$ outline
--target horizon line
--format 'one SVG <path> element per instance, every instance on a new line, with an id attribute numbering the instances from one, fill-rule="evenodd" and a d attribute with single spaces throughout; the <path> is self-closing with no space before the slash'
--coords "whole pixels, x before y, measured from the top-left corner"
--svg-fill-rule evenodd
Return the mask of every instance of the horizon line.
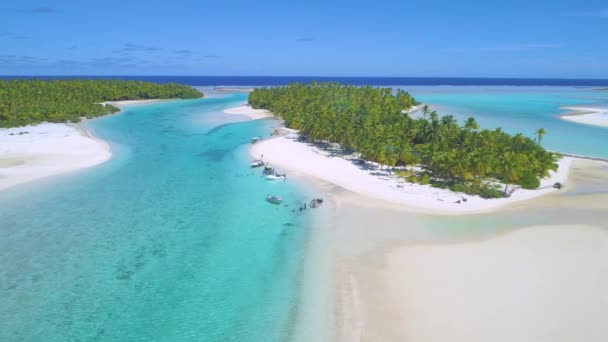
<path id="1" fill-rule="evenodd" d="M 542 77 L 497 77 L 463 76 L 326 76 L 278 75 L 182 75 L 160 74 L 150 75 L 124 74 L 107 75 L 95 74 L 43 74 L 29 75 L 25 74 L 19 75 L 15 74 L 11 75 L 0 74 L 0 78 L 11 77 L 11 78 L 24 77 L 30 78 L 41 77 L 211 77 L 242 78 L 246 77 L 251 78 L 267 77 L 280 78 L 356 78 L 364 79 L 365 78 L 388 79 L 402 79 L 406 78 L 413 79 L 497 79 L 520 80 L 581 80 L 608 81 L 608 78 L 564 78 Z"/>

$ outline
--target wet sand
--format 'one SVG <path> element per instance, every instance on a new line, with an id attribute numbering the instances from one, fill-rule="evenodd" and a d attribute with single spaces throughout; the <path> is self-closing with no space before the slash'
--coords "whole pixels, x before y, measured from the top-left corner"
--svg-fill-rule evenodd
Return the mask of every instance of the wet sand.
<path id="1" fill-rule="evenodd" d="M 573 166 L 572 176 L 563 191 L 501 209 L 492 213 L 451 217 L 418 214 L 406 211 L 395 205 L 366 200 L 360 196 L 341 189 L 332 189 L 335 203 L 332 224 L 335 230 L 333 245 L 336 290 L 336 340 L 347 341 L 602 341 L 608 340 L 608 326 L 604 323 L 608 313 L 608 233 L 608 164 L 595 161 L 577 161 Z"/>

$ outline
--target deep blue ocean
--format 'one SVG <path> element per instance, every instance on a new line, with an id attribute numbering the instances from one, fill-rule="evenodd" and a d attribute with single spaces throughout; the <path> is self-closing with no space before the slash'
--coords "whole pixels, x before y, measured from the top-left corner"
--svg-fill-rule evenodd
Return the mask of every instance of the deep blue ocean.
<path id="1" fill-rule="evenodd" d="M 443 85 L 466 86 L 484 85 L 489 86 L 598 86 L 608 86 L 608 80 L 596 79 L 562 79 L 506 78 L 477 78 L 455 77 L 321 77 L 299 76 L 0 76 L 7 79 L 16 78 L 61 79 L 79 78 L 92 79 L 114 79 L 137 80 L 161 83 L 179 83 L 200 86 L 268 86 L 284 85 L 295 82 L 308 83 L 315 81 L 323 82 L 328 81 L 356 85 L 391 86 L 397 85 L 406 86 L 412 85 L 427 86 L 439 86 Z"/>

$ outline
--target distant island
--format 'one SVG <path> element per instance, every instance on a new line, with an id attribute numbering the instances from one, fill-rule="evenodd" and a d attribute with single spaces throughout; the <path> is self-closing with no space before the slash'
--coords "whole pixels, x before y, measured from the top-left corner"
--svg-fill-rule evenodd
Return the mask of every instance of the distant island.
<path id="1" fill-rule="evenodd" d="M 120 108 L 103 102 L 112 101 L 158 99 L 182 99 L 201 98 L 203 94 L 190 86 L 172 83 L 166 84 L 158 84 L 149 82 L 116 80 L 84 80 L 80 79 L 64 80 L 34 80 L 0 80 L 0 127 L 16 127 L 47 122 L 55 123 L 78 122 L 83 118 L 92 118 L 118 112 Z"/>
<path id="2" fill-rule="evenodd" d="M 286 126 L 299 131 L 301 136 L 313 142 L 323 142 L 338 143 L 346 150 L 358 153 L 366 160 L 392 167 L 401 166 L 399 175 L 410 181 L 488 198 L 509 197 L 511 184 L 527 189 L 539 188 L 541 178 L 548 176 L 550 171 L 557 171 L 560 155 L 546 150 L 541 145 L 543 137 L 547 132 L 542 128 L 536 131 L 536 139 L 531 139 L 521 134 L 511 135 L 504 132 L 499 128 L 494 130 L 481 129 L 473 118 L 468 118 L 462 126 L 450 115 L 441 116 L 425 106 L 421 118 L 415 119 L 407 115 L 408 109 L 420 104 L 408 93 L 399 89 L 395 94 L 391 89 L 383 88 L 348 86 L 337 83 L 314 83 L 310 84 L 291 84 L 287 86 L 270 88 L 257 88 L 249 96 L 249 102 L 254 109 L 267 109 L 284 120 Z"/>

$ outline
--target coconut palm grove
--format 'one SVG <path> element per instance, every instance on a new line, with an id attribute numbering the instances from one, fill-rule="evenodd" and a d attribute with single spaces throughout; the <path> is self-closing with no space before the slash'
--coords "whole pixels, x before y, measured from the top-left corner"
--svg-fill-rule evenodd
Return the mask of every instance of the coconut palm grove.
<path id="1" fill-rule="evenodd" d="M 92 80 L 76 79 L 58 80 L 16 79 L 14 80 L 0 80 L 0 127 L 14 127 L 40 123 L 45 121 L 59 123 L 68 122 L 79 122 L 83 117 L 92 118 L 118 112 L 120 109 L 110 104 L 101 104 L 106 101 L 179 98 L 183 99 L 203 97 L 202 93 L 190 86 L 172 83 L 168 84 L 159 84 L 150 82 L 117 80 Z"/>
<path id="2" fill-rule="evenodd" d="M 498 128 L 494 130 L 481 129 L 473 117 L 460 124 L 450 115 L 441 116 L 426 105 L 422 110 L 422 118 L 412 118 L 406 112 L 419 103 L 407 92 L 400 90 L 396 91 L 386 88 L 362 87 L 329 83 L 295 84 L 286 86 L 256 89 L 249 95 L 249 102 L 253 108 L 269 110 L 284 120 L 287 127 L 299 130 L 302 138 L 315 142 L 327 142 L 338 143 L 347 151 L 360 153 L 363 159 L 389 166 L 402 166 L 398 172 L 409 181 L 432 185 L 470 194 L 477 194 L 486 198 L 507 197 L 513 188 L 509 184 L 531 189 L 539 188 L 541 177 L 547 176 L 550 170 L 557 171 L 559 155 L 546 150 L 541 146 L 542 138 L 547 132 L 542 128 L 536 131 L 535 140 L 520 134 L 511 135 Z"/>

